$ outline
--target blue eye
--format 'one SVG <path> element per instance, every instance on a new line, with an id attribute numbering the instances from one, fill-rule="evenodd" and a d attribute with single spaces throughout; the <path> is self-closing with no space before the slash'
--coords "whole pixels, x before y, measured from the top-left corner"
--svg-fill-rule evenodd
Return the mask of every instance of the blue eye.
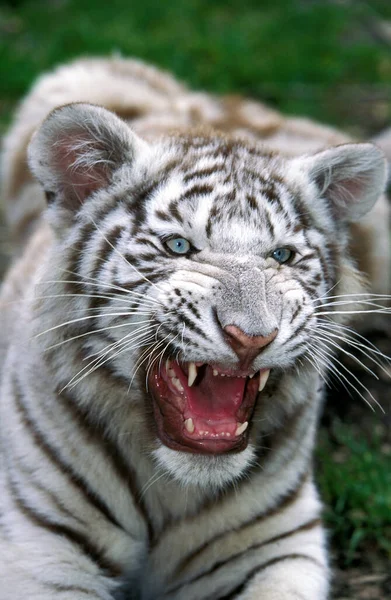
<path id="1" fill-rule="evenodd" d="M 165 243 L 166 246 L 172 253 L 180 255 L 185 255 L 189 253 L 191 249 L 191 245 L 189 241 L 184 238 L 180 237 L 176 237 L 168 240 Z"/>
<path id="2" fill-rule="evenodd" d="M 286 263 L 292 259 L 294 255 L 294 253 L 291 249 L 287 248 L 277 248 L 271 255 L 273 259 L 277 261 L 278 263 L 282 264 Z"/>

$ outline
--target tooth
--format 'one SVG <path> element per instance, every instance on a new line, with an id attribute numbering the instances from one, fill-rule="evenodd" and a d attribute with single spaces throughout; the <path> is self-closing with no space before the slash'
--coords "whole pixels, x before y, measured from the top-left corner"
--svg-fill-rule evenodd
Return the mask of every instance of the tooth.
<path id="1" fill-rule="evenodd" d="M 170 367 L 167 371 L 168 374 L 170 378 L 174 378 L 175 376 L 175 370 L 171 368 Z"/>
<path id="2" fill-rule="evenodd" d="M 177 378 L 172 378 L 171 380 L 174 386 L 181 392 L 183 392 L 184 389 L 179 379 Z"/>
<path id="3" fill-rule="evenodd" d="M 188 379 L 188 385 L 190 388 L 193 384 L 197 376 L 197 368 L 194 362 L 190 362 L 189 364 Z"/>
<path id="4" fill-rule="evenodd" d="M 254 372 L 253 374 L 250 374 L 249 377 L 251 380 L 254 376 Z"/>
<path id="5" fill-rule="evenodd" d="M 241 424 L 238 424 L 238 426 L 235 432 L 235 436 L 239 436 L 240 435 L 246 430 L 248 426 L 248 422 L 247 421 Z"/>
<path id="6" fill-rule="evenodd" d="M 257 391 L 262 391 L 264 388 L 266 384 L 270 373 L 270 369 L 267 370 L 261 373 L 260 377 L 259 386 L 259 390 Z"/>
<path id="7" fill-rule="evenodd" d="M 189 418 L 184 421 L 185 427 L 189 433 L 193 433 L 195 428 L 192 418 Z"/>
<path id="8" fill-rule="evenodd" d="M 218 375 L 218 371 L 215 369 L 213 369 L 213 376 L 217 376 Z"/>

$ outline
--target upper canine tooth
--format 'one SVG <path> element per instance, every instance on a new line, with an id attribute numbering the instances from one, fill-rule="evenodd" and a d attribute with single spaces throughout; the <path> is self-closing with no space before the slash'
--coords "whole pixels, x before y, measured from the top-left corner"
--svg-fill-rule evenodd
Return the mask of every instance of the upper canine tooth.
<path id="1" fill-rule="evenodd" d="M 238 426 L 235 432 L 235 436 L 239 436 L 241 434 L 246 430 L 248 426 L 248 422 L 247 421 L 241 424 L 238 424 Z"/>
<path id="2" fill-rule="evenodd" d="M 259 389 L 258 391 L 262 391 L 264 388 L 266 384 L 270 373 L 270 369 L 268 369 L 260 374 Z"/>
<path id="3" fill-rule="evenodd" d="M 215 369 L 213 369 L 213 376 L 217 376 L 218 375 L 218 371 Z"/>
<path id="4" fill-rule="evenodd" d="M 197 376 L 197 368 L 194 362 L 190 362 L 189 364 L 188 377 L 188 385 L 190 388 L 193 384 Z"/>

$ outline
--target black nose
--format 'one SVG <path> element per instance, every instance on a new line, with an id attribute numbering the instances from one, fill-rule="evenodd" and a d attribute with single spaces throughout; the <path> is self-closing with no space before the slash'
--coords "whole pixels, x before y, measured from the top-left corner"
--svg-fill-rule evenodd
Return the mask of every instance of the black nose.
<path id="1" fill-rule="evenodd" d="M 274 329 L 270 334 L 253 336 L 246 334 L 245 332 L 235 325 L 229 325 L 224 327 L 224 331 L 227 343 L 229 344 L 237 355 L 241 363 L 242 367 L 248 367 L 252 362 L 261 352 L 261 351 L 273 341 L 277 335 L 279 329 Z"/>

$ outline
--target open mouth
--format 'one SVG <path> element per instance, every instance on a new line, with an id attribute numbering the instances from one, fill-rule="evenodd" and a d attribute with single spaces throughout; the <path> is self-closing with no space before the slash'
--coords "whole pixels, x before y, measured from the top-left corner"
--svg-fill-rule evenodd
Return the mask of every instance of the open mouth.
<path id="1" fill-rule="evenodd" d="M 249 427 L 258 394 L 265 386 L 270 373 L 270 369 L 263 369 L 257 372 L 245 371 L 214 365 L 190 362 L 181 364 L 176 361 L 168 360 L 149 375 L 149 387 L 152 393 L 155 419 L 159 438 L 166 446 L 178 450 L 195 453 L 214 454 L 244 450 L 248 443 Z"/>

